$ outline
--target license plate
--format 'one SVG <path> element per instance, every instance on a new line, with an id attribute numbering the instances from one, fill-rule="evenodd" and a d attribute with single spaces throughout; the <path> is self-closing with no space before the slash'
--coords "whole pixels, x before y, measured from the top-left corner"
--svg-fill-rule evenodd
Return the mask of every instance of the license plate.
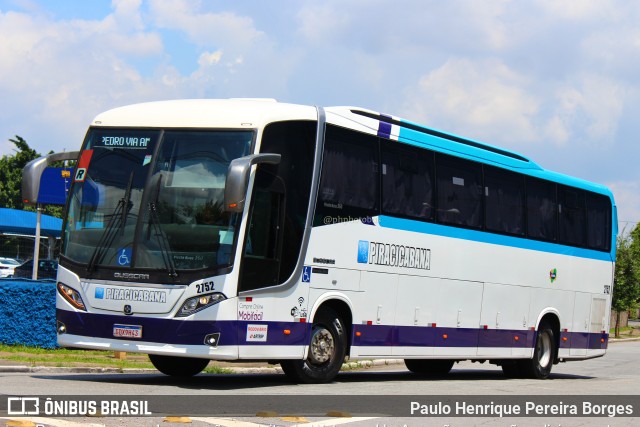
<path id="1" fill-rule="evenodd" d="M 113 329 L 113 336 L 123 338 L 142 338 L 142 325 L 132 325 L 114 324 Z"/>

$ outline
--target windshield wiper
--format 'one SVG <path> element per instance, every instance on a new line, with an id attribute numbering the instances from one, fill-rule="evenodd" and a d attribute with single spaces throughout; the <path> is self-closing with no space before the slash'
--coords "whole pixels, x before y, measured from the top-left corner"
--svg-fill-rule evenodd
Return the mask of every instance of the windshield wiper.
<path id="1" fill-rule="evenodd" d="M 176 271 L 172 252 L 166 235 L 163 231 L 161 227 L 156 205 L 161 187 L 162 175 L 160 175 L 157 185 L 157 189 L 154 200 L 148 203 L 149 221 L 147 235 L 147 240 L 150 240 L 151 236 L 151 229 L 153 226 L 153 233 L 156 237 L 165 267 L 170 277 L 177 277 L 178 275 Z"/>
<path id="2" fill-rule="evenodd" d="M 109 222 L 103 232 L 97 244 L 87 265 L 87 271 L 91 272 L 95 269 L 95 265 L 102 262 L 107 250 L 111 247 L 118 230 L 121 230 L 123 236 L 127 217 L 132 207 L 131 196 L 131 191 L 133 180 L 133 172 L 131 172 L 124 196 L 119 201 L 110 217 Z"/>

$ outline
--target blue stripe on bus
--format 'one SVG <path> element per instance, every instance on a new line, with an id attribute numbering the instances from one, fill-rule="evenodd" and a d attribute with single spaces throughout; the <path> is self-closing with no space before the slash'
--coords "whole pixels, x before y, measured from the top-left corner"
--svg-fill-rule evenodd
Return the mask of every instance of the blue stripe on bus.
<path id="1" fill-rule="evenodd" d="M 122 339 L 113 337 L 113 324 L 142 325 L 142 341 L 178 345 L 204 345 L 205 335 L 220 332 L 219 346 L 267 345 L 307 345 L 310 338 L 311 324 L 296 322 L 201 321 L 149 318 L 129 316 L 73 312 L 57 309 L 57 321 L 65 324 L 68 334 L 107 339 Z M 359 346 L 437 347 L 478 348 L 534 348 L 537 332 L 529 330 L 509 330 L 408 326 L 368 325 L 352 325 L 352 345 Z M 560 336 L 560 348 L 587 349 L 607 349 L 608 333 L 562 332 Z M 249 324 L 268 325 L 267 342 L 246 341 L 246 331 Z M 285 329 L 290 331 L 289 335 L 284 333 Z"/>
<path id="2" fill-rule="evenodd" d="M 379 216 L 378 222 L 381 227 L 433 235 L 504 246 L 564 255 L 610 262 L 612 261 L 610 253 L 552 243 L 533 240 L 517 237 L 503 235 L 487 232 L 455 227 L 432 223 L 392 217 L 386 216 Z"/>

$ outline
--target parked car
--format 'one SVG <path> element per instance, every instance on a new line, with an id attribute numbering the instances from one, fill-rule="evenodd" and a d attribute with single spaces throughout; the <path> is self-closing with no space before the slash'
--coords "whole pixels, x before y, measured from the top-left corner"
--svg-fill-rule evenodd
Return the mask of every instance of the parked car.
<path id="1" fill-rule="evenodd" d="M 6 278 L 14 276 L 14 269 L 21 264 L 13 258 L 0 257 L 0 278 Z"/>
<path id="2" fill-rule="evenodd" d="M 38 279 L 52 278 L 55 279 L 57 275 L 58 262 L 54 260 L 48 259 L 42 259 L 38 261 Z M 18 266 L 14 269 L 14 277 L 32 278 L 33 260 L 29 260 Z"/>

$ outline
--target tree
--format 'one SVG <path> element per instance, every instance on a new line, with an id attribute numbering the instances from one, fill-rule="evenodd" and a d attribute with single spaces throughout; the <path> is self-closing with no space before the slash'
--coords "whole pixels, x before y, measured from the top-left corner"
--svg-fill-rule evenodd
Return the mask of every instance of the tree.
<path id="1" fill-rule="evenodd" d="M 12 155 L 7 155 L 0 157 L 0 206 L 15 209 L 23 209 L 23 204 L 21 196 L 21 190 L 22 170 L 28 162 L 38 157 L 38 153 L 28 146 L 27 142 L 17 134 L 15 139 L 8 140 L 17 146 L 16 154 Z"/>
<path id="2" fill-rule="evenodd" d="M 612 309 L 617 311 L 615 327 L 615 337 L 619 337 L 620 319 L 621 312 L 633 309 L 637 307 L 640 296 L 640 225 L 639 223 L 629 235 L 620 235 L 617 240 L 617 253 L 612 300 Z"/>
<path id="3" fill-rule="evenodd" d="M 5 155 L 0 158 L 0 207 L 11 208 L 21 210 L 35 211 L 35 208 L 25 205 L 22 200 L 21 190 L 22 176 L 22 171 L 28 162 L 41 156 L 36 150 L 32 149 L 22 137 L 16 135 L 14 139 L 9 139 L 16 147 L 14 155 Z M 63 207 L 48 205 L 43 208 L 43 213 L 57 217 L 62 217 Z"/>

